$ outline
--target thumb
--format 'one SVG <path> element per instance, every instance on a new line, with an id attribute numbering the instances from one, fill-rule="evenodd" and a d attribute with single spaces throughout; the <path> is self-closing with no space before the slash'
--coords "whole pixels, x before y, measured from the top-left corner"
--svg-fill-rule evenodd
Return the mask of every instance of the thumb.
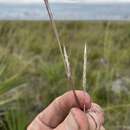
<path id="1" fill-rule="evenodd" d="M 94 103 L 92 103 L 91 107 L 88 111 L 86 115 L 87 115 L 90 126 L 89 129 L 92 130 L 96 130 L 94 129 L 99 130 L 105 130 L 103 126 L 102 126 L 104 122 L 104 113 L 101 107 L 98 105 Z"/>
<path id="2" fill-rule="evenodd" d="M 102 109 L 101 108 L 101 107 L 94 103 L 92 103 L 92 105 L 90 109 L 90 111 L 89 109 L 86 115 L 82 110 L 81 110 L 78 108 L 72 108 L 69 114 L 66 118 L 55 130 L 105 130 L 103 126 L 102 126 L 104 122 L 104 114 Z"/>
<path id="3" fill-rule="evenodd" d="M 55 130 L 89 130 L 89 125 L 88 120 L 85 113 L 81 110 L 78 108 L 72 108 L 70 111 L 70 112 L 66 118 Z"/>

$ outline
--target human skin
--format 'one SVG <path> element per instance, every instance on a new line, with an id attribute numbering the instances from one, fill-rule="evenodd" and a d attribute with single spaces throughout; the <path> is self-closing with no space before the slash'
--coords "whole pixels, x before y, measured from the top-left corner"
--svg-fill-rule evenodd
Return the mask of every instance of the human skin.
<path id="1" fill-rule="evenodd" d="M 103 126 L 104 120 L 104 113 L 101 107 L 98 105 L 94 103 L 92 103 L 90 96 L 86 93 L 85 92 L 76 90 L 76 94 L 79 101 L 79 105 L 75 99 L 75 96 L 74 96 L 72 91 L 70 91 L 61 96 L 57 98 L 44 110 L 36 117 L 28 127 L 27 130 L 105 130 Z M 86 113 L 82 111 L 85 107 Z"/>

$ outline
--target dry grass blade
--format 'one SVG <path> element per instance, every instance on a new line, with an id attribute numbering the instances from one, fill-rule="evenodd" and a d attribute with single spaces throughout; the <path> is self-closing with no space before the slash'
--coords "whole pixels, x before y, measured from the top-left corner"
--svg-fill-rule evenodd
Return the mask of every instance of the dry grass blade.
<path id="1" fill-rule="evenodd" d="M 51 23 L 55 36 L 58 43 L 59 48 L 62 58 L 65 68 L 65 70 L 68 78 L 68 72 L 67 65 L 66 62 L 67 64 L 64 54 L 62 47 L 62 44 L 61 44 L 58 32 L 55 22 L 53 18 L 53 14 L 49 5 L 49 4 L 48 0 L 44 0 L 45 4 L 49 17 Z M 69 63 L 69 62 L 68 61 L 68 63 Z"/>
<path id="2" fill-rule="evenodd" d="M 49 4 L 48 0 L 44 0 L 45 4 L 49 17 L 51 24 L 53 28 L 54 33 L 58 43 L 60 51 L 64 64 L 67 76 L 68 81 L 70 84 L 73 91 L 73 93 L 78 105 L 80 106 L 80 104 L 77 96 L 75 92 L 75 87 L 74 82 L 71 76 L 72 76 L 71 73 L 70 65 L 69 62 L 68 57 L 65 46 L 64 49 L 64 51 L 63 51 L 59 36 L 55 22 L 53 18 L 53 14 L 49 5 Z"/>
<path id="3" fill-rule="evenodd" d="M 66 66 L 65 63 L 65 61 L 62 47 L 61 42 L 59 36 L 59 35 L 55 22 L 53 18 L 53 14 L 49 5 L 49 4 L 48 0 L 44 0 L 45 5 L 48 13 L 51 24 L 55 35 L 56 39 L 57 40 L 60 52 L 65 66 Z M 66 68 L 65 67 L 65 69 L 66 69 Z"/>
<path id="4" fill-rule="evenodd" d="M 87 78 L 86 80 L 87 70 L 87 47 L 85 43 L 84 52 L 84 57 L 83 70 L 83 85 L 82 83 L 84 92 L 85 95 L 86 89 L 86 84 Z M 84 104 L 84 112 L 86 112 L 86 109 Z"/>
<path id="5" fill-rule="evenodd" d="M 87 47 L 85 43 L 84 54 L 84 58 L 83 71 L 83 90 L 86 91 L 86 82 L 87 78 L 86 80 L 87 68 Z"/>

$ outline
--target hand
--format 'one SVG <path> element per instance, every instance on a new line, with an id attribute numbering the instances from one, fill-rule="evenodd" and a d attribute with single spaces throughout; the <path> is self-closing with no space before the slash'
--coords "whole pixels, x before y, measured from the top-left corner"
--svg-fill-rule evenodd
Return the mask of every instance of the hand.
<path id="1" fill-rule="evenodd" d="M 28 127 L 27 130 L 105 130 L 102 125 L 103 125 L 104 121 L 104 114 L 102 109 L 97 104 L 93 103 L 91 103 L 91 99 L 90 96 L 82 91 L 75 91 L 80 104 L 80 107 L 77 103 L 74 96 L 72 91 L 70 91 L 61 96 L 57 98 L 44 110 L 38 115 Z M 86 113 L 83 112 L 84 106 L 87 111 Z"/>

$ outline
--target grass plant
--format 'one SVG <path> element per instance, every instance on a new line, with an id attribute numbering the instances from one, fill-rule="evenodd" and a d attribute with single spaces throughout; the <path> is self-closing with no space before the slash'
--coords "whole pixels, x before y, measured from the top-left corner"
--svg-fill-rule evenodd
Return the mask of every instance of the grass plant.
<path id="1" fill-rule="evenodd" d="M 4 21 L 0 23 L 0 79 L 1 89 L 0 104 L 0 130 L 15 130 L 17 124 L 17 129 L 20 130 L 24 129 L 29 122 L 55 98 L 70 89 L 65 78 L 65 73 L 64 64 L 59 55 L 59 51 L 53 33 L 51 33 L 52 28 L 48 22 L 39 21 L 35 22 L 27 21 Z M 87 91 L 92 96 L 93 100 L 98 103 L 104 108 L 106 116 L 105 127 L 109 130 L 129 130 L 130 105 L 130 81 L 129 83 L 130 76 L 129 74 L 130 70 L 129 66 L 130 48 L 130 33 L 129 29 L 130 23 L 128 22 L 90 22 L 76 21 L 78 22 L 68 21 L 64 22 L 56 21 L 57 28 L 61 39 L 61 43 L 65 44 L 66 55 L 71 62 L 72 70 L 72 75 L 75 82 L 75 89 L 82 89 L 83 75 L 83 63 L 84 65 L 83 55 L 84 42 L 87 41 L 87 60 L 87 75 L 85 76 L 87 80 Z M 17 113 L 22 113 L 22 124 L 18 125 L 20 121 L 19 117 Z M 118 88 L 113 90 L 113 86 Z M 122 86 L 123 90 L 118 86 Z"/>

